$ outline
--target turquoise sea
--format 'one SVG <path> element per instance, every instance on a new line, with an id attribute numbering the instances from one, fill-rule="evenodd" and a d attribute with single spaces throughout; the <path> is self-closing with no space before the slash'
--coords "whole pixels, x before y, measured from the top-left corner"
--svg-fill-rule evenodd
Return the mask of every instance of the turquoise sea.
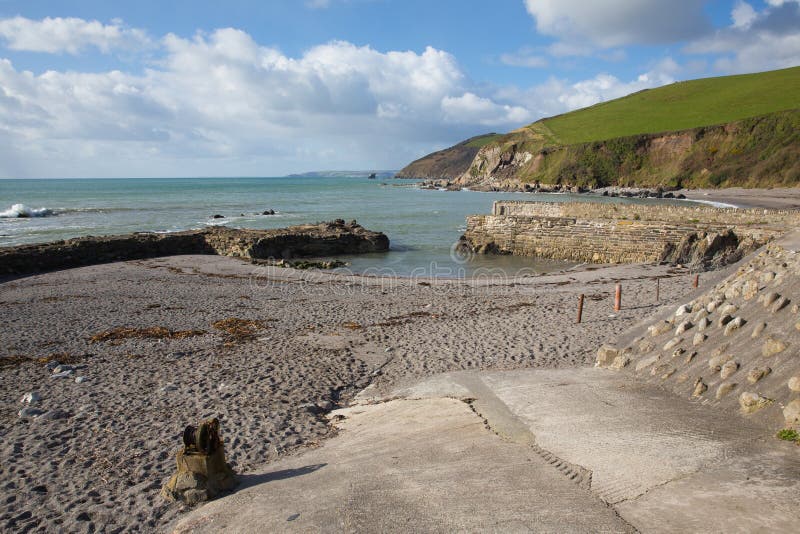
<path id="1" fill-rule="evenodd" d="M 52 241 L 76 236 L 121 234 L 139 231 L 174 231 L 220 224 L 236 227 L 262 229 L 335 219 L 356 220 L 365 227 L 387 233 L 391 242 L 391 252 L 346 258 L 354 272 L 394 273 L 403 276 L 424 274 L 445 277 L 471 276 L 478 270 L 520 271 L 539 272 L 563 268 L 565 264 L 504 256 L 478 256 L 465 259 L 451 254 L 451 249 L 465 229 L 465 217 L 470 214 L 489 213 L 493 200 L 512 199 L 551 201 L 581 200 L 631 202 L 648 202 L 640 200 L 546 194 L 423 191 L 413 182 L 402 180 L 370 180 L 358 177 L 277 177 L 271 178 L 90 179 L 0 180 L 0 246 Z M 270 208 L 277 213 L 271 216 L 259 215 Z M 212 219 L 215 214 L 223 215 L 224 219 Z"/>

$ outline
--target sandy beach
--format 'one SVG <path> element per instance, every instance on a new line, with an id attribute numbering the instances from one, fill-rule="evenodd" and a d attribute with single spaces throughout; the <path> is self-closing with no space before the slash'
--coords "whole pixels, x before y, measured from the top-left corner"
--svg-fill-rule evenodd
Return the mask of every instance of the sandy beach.
<path id="1" fill-rule="evenodd" d="M 0 284 L 0 301 L 4 309 L 0 403 L 0 469 L 2 473 L 0 526 L 12 531 L 151 531 L 164 528 L 187 510 L 162 500 L 158 490 L 174 470 L 174 457 L 184 425 L 212 416 L 220 418 L 229 461 L 240 475 L 276 459 L 318 444 L 333 433 L 323 414 L 344 404 L 368 384 L 383 392 L 446 371 L 574 367 L 591 365 L 597 347 L 666 305 L 671 305 L 693 291 L 689 272 L 667 266 L 627 265 L 515 279 L 471 281 L 374 278 L 256 266 L 229 258 L 210 256 L 178 256 L 93 266 L 9 280 Z M 31 419 L 17 417 L 23 395 L 38 391 L 45 416 Z M 54 360 L 76 367 L 65 378 L 55 378 L 47 364 Z M 613 292 L 616 281 L 623 283 L 623 311 L 613 314 Z M 578 293 L 587 295 L 582 325 L 574 324 Z M 660 305 L 654 304 L 656 276 L 660 278 Z"/>

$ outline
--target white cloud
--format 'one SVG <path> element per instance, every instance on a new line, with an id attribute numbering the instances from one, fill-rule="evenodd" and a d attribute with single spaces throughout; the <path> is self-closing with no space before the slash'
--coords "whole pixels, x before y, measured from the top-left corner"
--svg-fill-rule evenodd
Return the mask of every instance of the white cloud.
<path id="1" fill-rule="evenodd" d="M 500 105 L 487 98 L 480 97 L 472 93 L 468 92 L 458 97 L 445 97 L 442 101 L 442 108 L 444 112 L 444 119 L 450 122 L 462 122 L 475 123 L 488 126 L 506 125 L 510 123 L 522 124 L 531 121 L 533 115 L 525 108 L 520 106 Z"/>
<path id="2" fill-rule="evenodd" d="M 758 11 L 743 2 L 736 4 L 731 13 L 733 23 L 730 27 L 719 30 L 701 39 L 695 40 L 685 47 L 684 52 L 691 54 L 710 54 L 718 56 L 714 63 L 714 69 L 724 73 L 737 73 L 769 70 L 800 65 L 800 0 L 770 0 L 764 10 Z"/>
<path id="3" fill-rule="evenodd" d="M 56 175 L 273 174 L 312 168 L 397 167 L 435 146 L 484 132 L 488 125 L 504 129 L 520 126 L 533 117 L 526 108 L 491 96 L 468 79 L 451 54 L 430 47 L 419 53 L 411 51 L 380 51 L 339 41 L 316 46 L 293 58 L 276 49 L 259 45 L 248 33 L 228 28 L 187 38 L 167 34 L 161 42 L 163 58 L 140 74 L 118 71 L 98 73 L 48 71 L 39 75 L 15 69 L 9 60 L 0 60 L 0 136 L 13 159 L 0 159 L 0 175 L 17 175 L 22 167 L 27 175 Z"/>
<path id="4" fill-rule="evenodd" d="M 564 54 L 574 47 L 581 51 L 590 45 L 608 48 L 634 44 L 668 43 L 698 37 L 708 28 L 708 21 L 703 12 L 704 0 L 607 0 L 602 2 L 581 0 L 525 0 L 527 11 L 535 18 L 537 30 L 542 34 L 556 37 L 564 44 L 560 52 Z"/>
<path id="5" fill-rule="evenodd" d="M 733 27 L 738 28 L 749 28 L 750 26 L 758 17 L 756 10 L 748 3 L 740 0 L 736 4 L 731 12 L 731 16 L 733 23 Z"/>
<path id="6" fill-rule="evenodd" d="M 530 68 L 542 68 L 547 67 L 549 63 L 546 57 L 538 54 L 532 49 L 528 47 L 524 47 L 513 53 L 507 53 L 501 54 L 499 58 L 501 63 L 511 66 L 525 67 Z"/>
<path id="7" fill-rule="evenodd" d="M 138 49 L 146 46 L 151 42 L 143 30 L 125 27 L 121 21 L 115 20 L 110 24 L 104 24 L 95 20 L 89 21 L 78 18 L 54 18 L 48 17 L 41 20 L 33 20 L 19 16 L 0 20 L 0 38 L 6 41 L 8 49 L 39 52 L 77 54 L 89 47 L 95 47 L 105 54 L 115 49 Z"/>

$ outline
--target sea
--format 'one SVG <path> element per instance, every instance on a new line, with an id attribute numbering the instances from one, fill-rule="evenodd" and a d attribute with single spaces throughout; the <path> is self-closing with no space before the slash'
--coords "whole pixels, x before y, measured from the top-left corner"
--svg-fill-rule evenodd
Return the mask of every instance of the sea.
<path id="1" fill-rule="evenodd" d="M 569 268 L 575 264 L 509 256 L 463 254 L 454 247 L 465 230 L 465 219 L 469 214 L 489 214 L 494 200 L 634 202 L 639 203 L 661 203 L 665 201 L 577 195 L 429 190 L 420 188 L 418 182 L 395 179 L 368 179 L 362 176 L 296 176 L 292 177 L 237 178 L 15 179 L 0 180 L 0 247 L 53 241 L 88 235 L 99 236 L 149 231 L 167 232 L 221 225 L 239 228 L 265 229 L 337 219 L 356 220 L 367 229 L 385 232 L 391 243 L 389 252 L 342 257 L 349 264 L 343 269 L 362 274 L 454 278 L 503 275 L 533 275 Z M 275 215 L 262 215 L 267 210 L 274 210 Z"/>

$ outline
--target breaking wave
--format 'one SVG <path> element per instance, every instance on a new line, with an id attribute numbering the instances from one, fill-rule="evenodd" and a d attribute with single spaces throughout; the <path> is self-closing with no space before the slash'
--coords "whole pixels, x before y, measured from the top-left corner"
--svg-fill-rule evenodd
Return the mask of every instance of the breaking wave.
<path id="1" fill-rule="evenodd" d="M 23 204 L 14 204 L 9 209 L 0 212 L 0 218 L 20 218 L 43 217 L 54 215 L 54 211 L 50 209 L 42 207 L 37 209 L 29 207 Z"/>

